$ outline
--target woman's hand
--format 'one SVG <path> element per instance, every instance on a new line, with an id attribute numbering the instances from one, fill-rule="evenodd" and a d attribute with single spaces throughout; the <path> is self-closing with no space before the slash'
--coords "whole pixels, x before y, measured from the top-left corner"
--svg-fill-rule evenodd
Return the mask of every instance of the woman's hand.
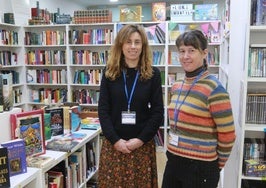
<path id="1" fill-rule="evenodd" d="M 126 145 L 129 150 L 132 151 L 142 146 L 144 143 L 143 141 L 137 138 L 132 138 L 134 139 L 131 139 L 127 141 L 126 140 Z"/>
<path id="2" fill-rule="evenodd" d="M 114 145 L 114 147 L 116 150 L 126 154 L 126 153 L 130 153 L 132 151 L 127 147 L 126 143 L 128 142 L 125 140 L 121 139 L 117 141 Z"/>

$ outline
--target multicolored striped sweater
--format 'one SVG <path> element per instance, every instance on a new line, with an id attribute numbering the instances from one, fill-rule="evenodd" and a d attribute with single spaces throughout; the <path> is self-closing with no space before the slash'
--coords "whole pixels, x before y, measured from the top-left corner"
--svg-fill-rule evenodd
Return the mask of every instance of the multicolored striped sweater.
<path id="1" fill-rule="evenodd" d="M 191 89 L 191 86 L 196 77 L 186 78 L 182 87 L 182 79 L 178 81 L 172 86 L 171 99 L 168 109 L 170 127 L 170 131 L 174 136 L 178 136 L 178 144 L 167 144 L 168 151 L 176 155 L 192 159 L 207 161 L 213 161 L 218 158 L 220 168 L 223 168 L 230 155 L 235 139 L 235 130 L 233 117 L 229 95 L 227 92 L 215 76 L 210 75 L 206 70 Z M 174 113 L 176 106 L 179 111 L 178 116 L 178 120 L 175 124 Z M 177 105 L 176 103 L 181 87 L 182 88 Z M 184 98 L 185 98 L 183 104 L 179 107 Z M 185 99 L 187 91 L 189 93 Z"/>

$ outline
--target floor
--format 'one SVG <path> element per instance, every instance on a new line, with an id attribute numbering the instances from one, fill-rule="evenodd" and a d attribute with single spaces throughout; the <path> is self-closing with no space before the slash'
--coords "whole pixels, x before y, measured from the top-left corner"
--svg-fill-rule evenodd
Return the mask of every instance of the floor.
<path id="1" fill-rule="evenodd" d="M 159 188 L 161 187 L 162 179 L 165 166 L 166 161 L 166 157 L 165 152 L 161 151 L 157 151 L 156 154 L 157 154 L 156 158 L 157 156 L 157 166 L 158 176 L 158 180 Z"/>

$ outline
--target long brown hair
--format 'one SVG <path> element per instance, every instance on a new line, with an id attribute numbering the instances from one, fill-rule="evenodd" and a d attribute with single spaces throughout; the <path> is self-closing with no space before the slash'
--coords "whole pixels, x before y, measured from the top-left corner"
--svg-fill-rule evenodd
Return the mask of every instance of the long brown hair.
<path id="1" fill-rule="evenodd" d="M 130 25 L 126 25 L 121 28 L 117 35 L 113 45 L 110 51 L 110 56 L 107 63 L 106 69 L 105 76 L 111 80 L 114 80 L 120 76 L 122 71 L 126 68 L 123 51 L 122 52 L 122 47 L 123 45 L 128 39 L 132 33 L 137 32 L 140 34 L 142 41 L 142 51 L 140 55 L 140 59 L 138 64 L 138 68 L 140 72 L 140 79 L 142 80 L 146 80 L 152 77 L 152 55 L 151 51 L 145 31 L 143 27 L 139 25 L 135 25 L 131 24 Z"/>

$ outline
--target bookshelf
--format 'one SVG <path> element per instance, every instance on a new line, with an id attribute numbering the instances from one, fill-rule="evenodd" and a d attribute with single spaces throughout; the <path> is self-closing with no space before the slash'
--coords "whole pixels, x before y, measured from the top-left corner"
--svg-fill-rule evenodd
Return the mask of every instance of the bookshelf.
<path id="1" fill-rule="evenodd" d="M 257 25 L 251 21 L 247 27 L 247 42 L 245 49 L 246 53 L 245 62 L 246 69 L 245 73 L 246 75 L 246 79 L 244 85 L 244 90 L 243 103 L 245 106 L 243 110 L 243 123 L 241 143 L 241 149 L 239 174 L 239 178 L 238 182 L 239 186 L 250 185 L 248 186 L 256 185 L 261 187 L 266 185 L 263 176 L 257 175 L 247 174 L 244 172 L 245 166 L 244 159 L 250 159 L 261 160 L 263 165 L 265 160 L 265 149 L 256 149 L 248 155 L 245 154 L 249 151 L 248 146 L 254 147 L 256 145 L 260 146 L 265 147 L 265 133 L 266 129 L 265 122 L 265 91 L 265 70 L 263 67 L 265 62 L 263 59 L 263 55 L 266 48 L 266 42 L 265 38 L 266 30 L 266 25 Z M 249 16 L 253 16 L 252 7 L 253 7 L 252 3 L 255 1 L 249 1 L 248 8 L 249 6 Z M 246 138 L 250 138 L 252 140 L 251 144 Z M 262 140 L 262 144 L 260 143 Z"/>
<path id="2" fill-rule="evenodd" d="M 23 105 L 22 92 L 23 94 L 25 87 L 24 89 L 23 85 L 25 82 L 25 75 L 21 74 L 24 70 L 24 64 L 22 60 L 24 59 L 23 50 L 23 38 L 21 37 L 22 27 L 18 26 L 12 24 L 0 23 L 0 34 L 1 32 L 0 41 L 0 56 L 1 74 L 3 74 L 11 76 L 12 80 L 11 86 L 13 90 L 10 94 L 12 99 L 11 104 L 12 106 L 19 107 L 23 106 Z"/>

